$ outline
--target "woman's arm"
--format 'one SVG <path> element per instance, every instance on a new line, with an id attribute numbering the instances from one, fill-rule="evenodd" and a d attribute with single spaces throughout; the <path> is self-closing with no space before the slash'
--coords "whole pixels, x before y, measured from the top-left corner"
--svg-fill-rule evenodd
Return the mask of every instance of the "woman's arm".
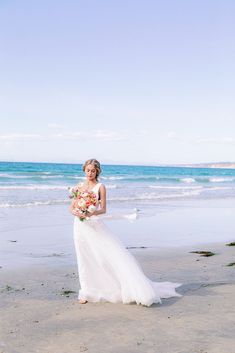
<path id="1" fill-rule="evenodd" d="M 102 183 L 99 190 L 100 192 L 100 203 L 101 201 L 100 206 L 101 206 L 100 209 L 93 212 L 92 215 L 97 215 L 106 213 L 106 189 L 104 185 Z"/>
<path id="2" fill-rule="evenodd" d="M 72 200 L 70 205 L 69 210 L 73 215 L 74 213 L 74 200 Z"/>

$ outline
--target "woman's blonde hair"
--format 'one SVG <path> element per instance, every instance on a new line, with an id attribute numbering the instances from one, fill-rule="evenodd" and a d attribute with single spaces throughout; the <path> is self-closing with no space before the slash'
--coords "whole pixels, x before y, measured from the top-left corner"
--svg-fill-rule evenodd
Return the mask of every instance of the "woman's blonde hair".
<path id="1" fill-rule="evenodd" d="M 101 169 L 100 163 L 95 159 L 90 159 L 88 160 L 84 163 L 82 168 L 85 173 L 85 167 L 86 169 L 87 165 L 91 165 L 90 164 L 94 166 L 96 170 L 96 175 L 95 179 L 98 181 L 99 174 L 100 174 L 102 170 Z"/>

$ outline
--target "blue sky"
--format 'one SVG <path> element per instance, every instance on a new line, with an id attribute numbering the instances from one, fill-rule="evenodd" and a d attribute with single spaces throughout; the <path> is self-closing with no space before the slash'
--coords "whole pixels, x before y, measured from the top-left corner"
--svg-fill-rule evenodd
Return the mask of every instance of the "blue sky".
<path id="1" fill-rule="evenodd" d="M 89 1 L 61 0 L 22 1 L 1 0 L 0 8 L 0 161 L 82 162 L 88 158 L 97 158 L 103 163 L 166 164 L 234 161 L 235 141 L 235 23 L 235 2 L 231 0 L 166 1 L 150 0 Z"/>

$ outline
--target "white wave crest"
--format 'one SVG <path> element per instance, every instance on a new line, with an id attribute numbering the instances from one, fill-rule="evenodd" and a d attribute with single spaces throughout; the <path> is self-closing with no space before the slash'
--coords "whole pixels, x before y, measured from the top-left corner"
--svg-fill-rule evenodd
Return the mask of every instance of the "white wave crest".
<path id="1" fill-rule="evenodd" d="M 17 179 L 27 179 L 32 177 L 33 176 L 25 175 L 13 175 L 15 174 L 11 175 L 11 174 L 2 173 L 1 172 L 0 177 L 8 178 Z"/>
<path id="2" fill-rule="evenodd" d="M 156 200 L 168 199 L 177 198 L 182 198 L 188 196 L 196 196 L 200 194 L 202 190 L 203 189 L 198 189 L 196 190 L 186 191 L 181 193 L 175 194 L 169 194 L 159 195 L 154 193 L 146 194 L 141 194 L 137 196 L 129 197 L 124 197 L 110 198 L 107 200 L 112 201 L 130 201 L 147 200 L 145 201 Z"/>
<path id="3" fill-rule="evenodd" d="M 36 176 L 38 178 L 44 179 L 55 178 L 53 179 L 61 178 L 65 178 L 65 176 L 61 175 L 49 175 L 45 176 Z M 35 177 L 35 176 L 31 176 L 34 177 Z"/>
<path id="4" fill-rule="evenodd" d="M 192 183 L 197 181 L 193 178 L 181 178 L 180 181 L 188 183 Z"/>
<path id="5" fill-rule="evenodd" d="M 4 178 L 17 179 L 29 179 L 38 178 L 42 179 L 57 178 L 65 178 L 65 176 L 63 175 L 48 175 L 49 173 L 45 172 L 43 173 L 39 173 L 42 174 L 47 174 L 47 175 L 43 175 L 35 174 L 32 173 L 31 175 L 19 175 L 3 173 L 0 173 L 0 177 Z"/>
<path id="6" fill-rule="evenodd" d="M 87 177 L 76 176 L 72 176 L 68 178 L 74 179 L 85 180 L 86 178 Z"/>
<path id="7" fill-rule="evenodd" d="M 0 186 L 0 190 L 63 190 L 68 189 L 68 186 L 46 185 L 33 185 L 17 186 L 13 185 L 15 186 Z"/>
<path id="8" fill-rule="evenodd" d="M 69 203 L 69 200 L 49 200 L 47 201 L 38 201 L 30 202 L 22 204 L 14 204 L 6 203 L 0 204 L 0 208 L 4 208 L 19 207 L 37 206 L 50 205 L 65 204 Z"/>
<path id="9" fill-rule="evenodd" d="M 6 185 L 8 186 L 3 185 L 5 186 L 0 186 L 0 190 L 67 190 L 69 186 L 49 185 Z M 107 184 L 106 187 L 108 189 L 115 189 L 119 187 L 115 184 Z"/>
<path id="10" fill-rule="evenodd" d="M 212 177 L 214 178 L 209 178 L 209 181 L 212 182 L 225 182 L 234 181 L 234 179 L 232 178 L 228 178 L 216 177 Z"/>
<path id="11" fill-rule="evenodd" d="M 119 187 L 115 184 L 107 184 L 105 185 L 107 189 L 115 189 Z"/>
<path id="12" fill-rule="evenodd" d="M 126 177 L 116 176 L 102 176 L 101 179 L 110 180 L 120 180 L 125 178 Z"/>
<path id="13" fill-rule="evenodd" d="M 228 187 L 224 186 L 226 187 L 221 187 L 217 186 L 219 187 L 211 187 L 206 189 L 207 191 L 222 190 L 234 190 L 235 188 L 230 187 L 226 186 Z"/>
<path id="14" fill-rule="evenodd" d="M 188 189 L 192 190 L 193 189 L 201 189 L 204 187 L 202 186 L 168 186 L 152 185 L 147 186 L 150 188 L 159 189 L 174 189 L 178 190 L 177 189 L 181 190 L 181 189 L 183 190 Z"/>

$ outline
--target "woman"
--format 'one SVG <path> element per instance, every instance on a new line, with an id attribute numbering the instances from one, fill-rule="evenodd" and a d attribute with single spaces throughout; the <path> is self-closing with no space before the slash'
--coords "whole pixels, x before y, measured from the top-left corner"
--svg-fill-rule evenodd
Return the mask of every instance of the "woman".
<path id="1" fill-rule="evenodd" d="M 99 215 L 106 213 L 106 187 L 97 180 L 101 171 L 100 163 L 95 159 L 88 159 L 83 166 L 83 170 L 86 175 L 86 181 L 78 185 L 80 191 L 88 190 L 94 192 L 99 201 L 98 205 L 94 211 L 85 214 L 75 208 L 75 201 L 73 200 L 70 207 L 71 213 L 75 216 L 74 223 L 74 240 L 76 253 L 77 257 L 79 277 L 81 288 L 78 295 L 79 303 L 84 304 L 88 301 L 95 302 L 99 302 L 106 301 L 114 303 L 121 302 L 125 304 L 133 302 L 147 306 L 149 306 L 154 303 L 161 303 L 161 298 L 165 298 L 182 296 L 174 290 L 181 285 L 180 283 L 162 282 L 153 282 L 144 274 L 139 264 L 132 254 L 127 250 L 116 236 L 105 225 Z"/>

